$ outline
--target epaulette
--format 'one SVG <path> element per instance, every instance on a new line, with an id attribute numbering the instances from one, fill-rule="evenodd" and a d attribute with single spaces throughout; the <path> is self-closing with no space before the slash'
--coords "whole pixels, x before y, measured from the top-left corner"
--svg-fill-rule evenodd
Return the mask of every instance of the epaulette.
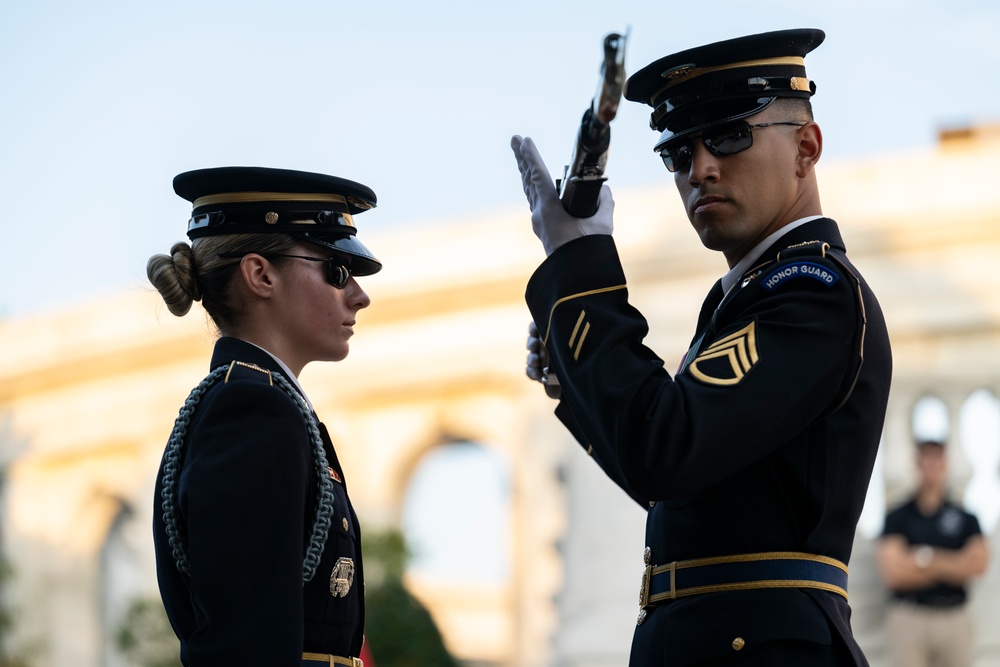
<path id="1" fill-rule="evenodd" d="M 788 246 L 777 253 L 775 260 L 756 268 L 761 270 L 754 273 L 754 277 L 761 276 L 761 286 L 772 292 L 792 279 L 807 278 L 818 281 L 830 288 L 840 280 L 841 275 L 826 264 L 816 262 L 817 259 L 834 259 L 828 243 L 816 240 Z M 762 268 L 769 265 L 774 267 L 765 272 Z"/>
<path id="2" fill-rule="evenodd" d="M 817 240 L 813 240 L 788 246 L 779 252 L 777 256 L 777 261 L 781 261 L 801 256 L 815 256 L 826 257 L 826 254 L 830 247 L 828 243 Z"/>
<path id="3" fill-rule="evenodd" d="M 269 385 L 273 386 L 273 379 L 270 371 L 252 363 L 233 360 L 229 365 L 229 369 L 225 375 L 224 384 L 234 380 L 249 379 L 258 381 L 266 379 Z"/>

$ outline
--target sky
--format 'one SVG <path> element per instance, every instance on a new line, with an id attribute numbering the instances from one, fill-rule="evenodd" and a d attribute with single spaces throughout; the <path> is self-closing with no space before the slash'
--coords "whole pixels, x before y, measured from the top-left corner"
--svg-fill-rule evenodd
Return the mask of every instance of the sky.
<path id="1" fill-rule="evenodd" d="M 630 29 L 625 68 L 631 72 L 668 53 L 746 34 L 798 27 L 822 28 L 827 41 L 806 58 L 807 71 L 819 88 L 812 102 L 826 139 L 824 160 L 847 160 L 933 145 L 939 129 L 1000 120 L 1000 6 L 993 0 L 717 0 L 712 3 L 630 0 L 608 2 L 516 0 L 500 2 L 282 0 L 174 0 L 168 3 L 38 0 L 4 4 L 0 12 L 0 196 L 4 242 L 0 246 L 0 321 L 145 288 L 146 259 L 184 237 L 190 206 L 171 191 L 172 176 L 191 169 L 229 165 L 256 165 L 324 172 L 362 182 L 378 193 L 379 207 L 357 219 L 362 240 L 366 229 L 456 224 L 498 210 L 527 210 L 508 140 L 513 133 L 532 136 L 555 174 L 569 157 L 578 123 L 596 88 L 604 34 Z M 624 102 L 613 125 L 608 172 L 612 188 L 673 186 L 655 153 L 646 106 Z"/>

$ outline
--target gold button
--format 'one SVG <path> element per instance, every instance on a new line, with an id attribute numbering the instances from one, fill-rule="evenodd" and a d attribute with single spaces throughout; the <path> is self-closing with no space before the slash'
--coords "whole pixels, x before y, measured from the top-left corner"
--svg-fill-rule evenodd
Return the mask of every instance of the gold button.
<path id="1" fill-rule="evenodd" d="M 342 523 L 344 531 L 348 531 L 349 530 L 349 526 L 348 521 L 346 517 L 342 519 Z"/>
<path id="2" fill-rule="evenodd" d="M 650 565 L 652 558 L 652 552 L 651 548 L 647 546 L 644 550 L 643 557 L 643 561 L 645 565 Z"/>
<path id="3" fill-rule="evenodd" d="M 741 637 L 736 637 L 732 642 L 732 647 L 734 651 L 739 651 L 743 649 L 745 645 L 745 640 Z"/>

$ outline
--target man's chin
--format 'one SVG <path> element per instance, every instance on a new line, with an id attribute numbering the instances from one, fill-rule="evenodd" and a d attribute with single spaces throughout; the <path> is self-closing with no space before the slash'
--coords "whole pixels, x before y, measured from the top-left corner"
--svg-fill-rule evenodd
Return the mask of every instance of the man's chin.
<path id="1" fill-rule="evenodd" d="M 719 234 L 710 226 L 703 226 L 698 229 L 698 234 L 703 246 L 712 251 L 724 252 L 730 248 L 731 244 L 730 240 Z"/>

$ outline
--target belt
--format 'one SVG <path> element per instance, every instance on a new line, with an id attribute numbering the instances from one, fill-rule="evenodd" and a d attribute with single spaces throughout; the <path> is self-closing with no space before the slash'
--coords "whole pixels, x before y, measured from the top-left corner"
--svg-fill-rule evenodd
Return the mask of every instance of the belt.
<path id="1" fill-rule="evenodd" d="M 327 654 L 304 652 L 302 655 L 302 667 L 319 667 L 320 665 L 328 667 L 333 667 L 336 665 L 341 665 L 349 667 L 364 667 L 363 661 L 358 658 L 348 658 Z"/>
<path id="2" fill-rule="evenodd" d="M 930 598 L 921 598 L 914 595 L 895 596 L 892 601 L 894 603 L 914 606 L 926 609 L 951 609 L 962 606 L 966 603 L 966 598 L 964 595 L 952 596 L 941 596 Z"/>
<path id="3" fill-rule="evenodd" d="M 663 601 L 707 593 L 766 588 L 814 588 L 836 593 L 847 599 L 847 566 L 833 558 L 797 552 L 765 552 L 681 561 L 655 566 L 647 564 L 643 573 L 640 594 L 640 623 L 645 617 L 646 610 Z"/>

